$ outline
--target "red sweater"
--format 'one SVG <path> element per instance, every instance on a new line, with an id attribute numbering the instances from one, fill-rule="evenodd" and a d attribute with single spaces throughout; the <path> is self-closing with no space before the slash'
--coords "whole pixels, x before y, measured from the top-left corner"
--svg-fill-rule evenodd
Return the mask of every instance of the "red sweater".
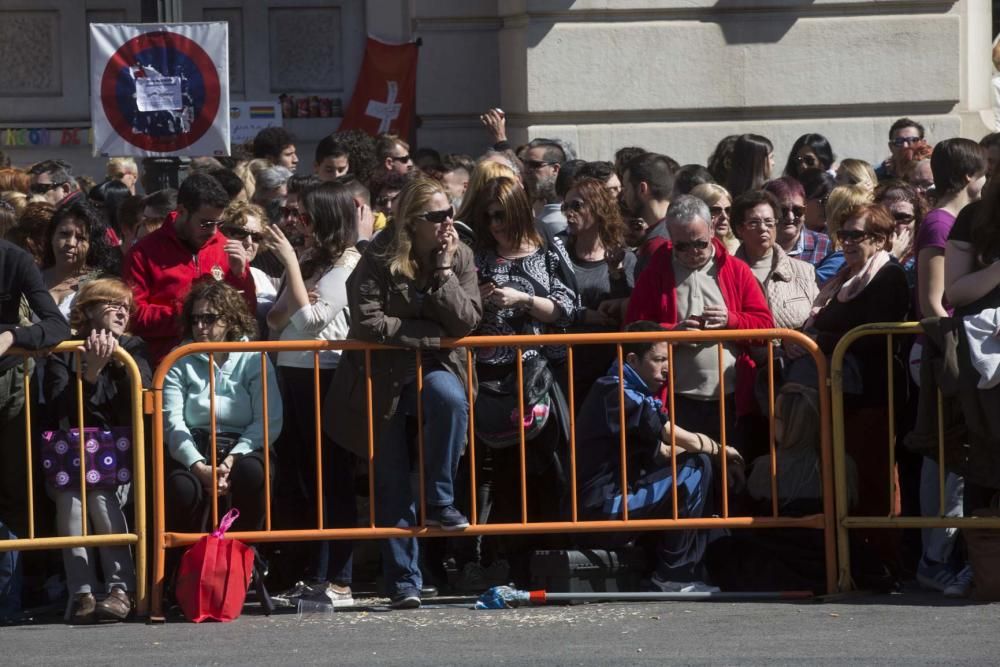
<path id="1" fill-rule="evenodd" d="M 180 342 L 180 317 L 183 301 L 194 281 L 203 275 L 212 275 L 227 282 L 242 293 L 252 313 L 256 312 L 256 298 L 254 282 L 248 266 L 241 277 L 230 273 L 228 257 L 223 249 L 226 237 L 218 231 L 196 254 L 178 238 L 174 224 L 177 215 L 175 211 L 169 215 L 162 226 L 136 243 L 126 257 L 123 274 L 126 281 L 132 287 L 135 309 L 131 324 L 132 331 L 146 341 L 150 357 L 154 366 L 174 347 Z"/>
<path id="2" fill-rule="evenodd" d="M 718 267 L 717 280 L 729 314 L 726 329 L 765 329 L 774 327 L 773 317 L 762 289 L 747 264 L 730 256 L 721 242 L 713 238 L 715 253 L 713 260 Z M 645 320 L 657 322 L 666 329 L 674 329 L 678 323 L 675 277 L 672 266 L 672 243 L 668 242 L 655 253 L 637 280 L 629 301 L 626 322 Z M 744 415 L 752 408 L 753 364 L 745 345 L 744 350 L 737 358 L 737 412 Z"/>

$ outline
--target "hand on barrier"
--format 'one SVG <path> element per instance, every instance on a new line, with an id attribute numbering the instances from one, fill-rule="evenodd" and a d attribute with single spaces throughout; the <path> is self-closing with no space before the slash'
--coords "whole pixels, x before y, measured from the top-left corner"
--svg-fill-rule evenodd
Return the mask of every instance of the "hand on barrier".
<path id="1" fill-rule="evenodd" d="M 118 342 L 111 332 L 103 330 L 93 330 L 83 344 L 76 349 L 85 355 L 83 360 L 85 371 L 84 376 L 88 382 L 95 383 L 100 373 L 113 358 Z"/>

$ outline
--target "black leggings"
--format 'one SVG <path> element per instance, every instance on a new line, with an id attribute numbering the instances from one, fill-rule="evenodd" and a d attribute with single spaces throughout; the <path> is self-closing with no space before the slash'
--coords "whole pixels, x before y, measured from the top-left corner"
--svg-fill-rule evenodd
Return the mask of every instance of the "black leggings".
<path id="1" fill-rule="evenodd" d="M 166 479 L 165 499 L 166 522 L 168 530 L 192 533 L 203 532 L 216 528 L 207 526 L 211 516 L 211 494 L 206 491 L 196 476 L 171 458 L 169 464 L 171 468 Z M 230 494 L 219 498 L 220 516 L 229 506 L 239 510 L 240 516 L 231 529 L 235 531 L 262 530 L 265 512 L 264 475 L 264 462 L 263 453 L 255 452 L 236 458 L 230 474 Z"/>

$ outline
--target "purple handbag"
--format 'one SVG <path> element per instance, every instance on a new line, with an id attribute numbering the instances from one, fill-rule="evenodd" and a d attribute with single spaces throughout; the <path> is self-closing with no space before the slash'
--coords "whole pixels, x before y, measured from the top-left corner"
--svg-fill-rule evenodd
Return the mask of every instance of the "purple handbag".
<path id="1" fill-rule="evenodd" d="M 114 490 L 117 486 L 130 482 L 132 478 L 132 429 L 127 427 L 113 427 L 109 429 L 95 428 L 84 428 L 85 446 L 86 483 L 88 490 L 101 489 Z M 40 450 L 41 462 L 46 482 L 59 491 L 79 488 L 80 464 L 79 429 L 62 429 L 42 432 Z"/>

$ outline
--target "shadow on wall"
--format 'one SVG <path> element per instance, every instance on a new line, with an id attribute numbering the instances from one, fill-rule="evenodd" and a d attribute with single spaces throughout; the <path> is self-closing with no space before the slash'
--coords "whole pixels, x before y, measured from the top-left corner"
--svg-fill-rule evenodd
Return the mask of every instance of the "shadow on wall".
<path id="1" fill-rule="evenodd" d="M 779 42 L 794 25 L 800 17 L 799 9 L 807 8 L 815 4 L 815 0 L 786 0 L 769 3 L 749 3 L 744 0 L 717 0 L 712 10 L 720 13 L 717 17 L 705 21 L 718 23 L 722 31 L 727 44 L 767 44 Z M 754 9 L 746 9 L 749 5 Z"/>

